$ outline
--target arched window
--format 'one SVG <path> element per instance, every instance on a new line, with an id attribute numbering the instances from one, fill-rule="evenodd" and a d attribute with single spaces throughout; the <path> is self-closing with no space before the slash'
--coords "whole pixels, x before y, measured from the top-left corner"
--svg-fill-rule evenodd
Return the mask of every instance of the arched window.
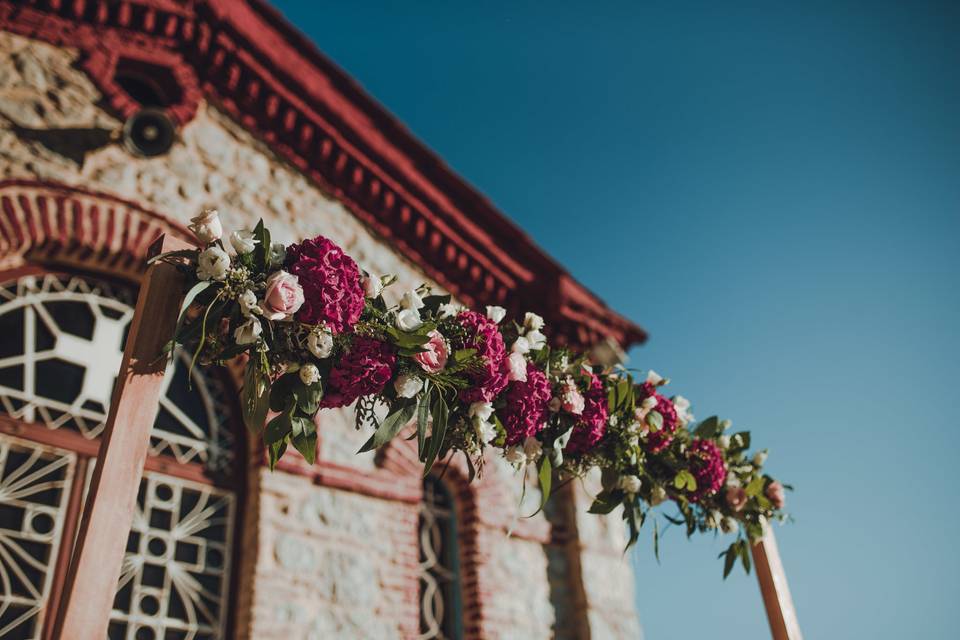
<path id="1" fill-rule="evenodd" d="M 450 490 L 438 477 L 427 476 L 424 481 L 419 523 L 420 565 L 420 639 L 460 640 L 463 636 L 463 614 L 456 505 Z"/>
<path id="2" fill-rule="evenodd" d="M 135 302 L 133 288 L 77 275 L 35 274 L 0 283 L 0 638 L 47 638 L 59 598 L 88 485 L 90 481 Z M 189 357 L 179 353 L 168 368 L 159 413 L 151 435 L 150 448 L 109 628 L 109 638 L 143 640 L 185 638 L 198 640 L 228 637 L 226 628 L 233 535 L 241 485 L 225 379 L 194 369 L 192 382 L 188 380 Z"/>

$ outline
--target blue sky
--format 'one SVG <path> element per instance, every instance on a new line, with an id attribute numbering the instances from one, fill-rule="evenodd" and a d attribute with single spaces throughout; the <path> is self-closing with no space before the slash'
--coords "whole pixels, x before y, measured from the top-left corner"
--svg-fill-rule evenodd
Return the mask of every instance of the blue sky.
<path id="1" fill-rule="evenodd" d="M 717 413 L 754 432 L 754 443 L 770 447 L 769 470 L 797 488 L 787 499 L 797 523 L 776 530 L 802 627 L 808 638 L 955 638 L 954 604 L 960 594 L 956 478 L 960 363 L 960 4 L 915 2 L 701 3 L 484 3 L 412 2 L 323 3 L 282 1 L 275 4 L 326 52 L 592 290 L 651 332 L 649 344 L 632 352 L 632 364 L 671 376 L 672 390 L 692 398 L 699 417 Z M 665 535 L 659 567 L 645 538 L 634 554 L 639 612 L 648 638 L 715 637 L 764 638 L 768 630 L 755 580 L 738 574 L 723 583 L 718 555 L 723 539 L 688 540 L 676 529 Z"/>

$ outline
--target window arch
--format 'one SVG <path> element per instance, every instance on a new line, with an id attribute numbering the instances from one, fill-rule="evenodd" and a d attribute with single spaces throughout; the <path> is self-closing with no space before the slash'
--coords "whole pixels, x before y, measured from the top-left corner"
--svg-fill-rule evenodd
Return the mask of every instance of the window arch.
<path id="1" fill-rule="evenodd" d="M 95 460 L 135 302 L 135 290 L 130 286 L 78 275 L 31 273 L 0 283 L 0 447 L 0 638 L 47 638 L 58 599 Z M 233 427 L 227 379 L 195 370 L 189 381 L 187 354 L 176 354 L 168 369 L 160 409 L 151 436 L 150 449 L 107 635 L 112 639 L 226 638 L 234 533 L 242 480 Z"/>
<path id="2" fill-rule="evenodd" d="M 429 475 L 424 479 L 419 521 L 420 573 L 420 639 L 459 640 L 464 637 L 463 608 L 461 585 L 460 554 L 457 523 L 458 517 L 455 500 L 448 486 L 438 477 Z"/>

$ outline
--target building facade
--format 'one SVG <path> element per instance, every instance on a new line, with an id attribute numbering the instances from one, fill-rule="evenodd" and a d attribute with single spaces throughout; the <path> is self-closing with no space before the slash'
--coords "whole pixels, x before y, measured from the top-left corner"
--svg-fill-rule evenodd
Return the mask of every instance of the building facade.
<path id="1" fill-rule="evenodd" d="M 0 3 L 0 638 L 47 638 L 58 601 L 149 244 L 162 233 L 190 239 L 184 225 L 201 206 L 217 205 L 229 229 L 251 227 L 262 217 L 281 242 L 321 234 L 334 239 L 369 272 L 398 274 L 400 291 L 428 282 L 468 305 L 500 304 L 509 310 L 534 309 L 546 318 L 555 340 L 586 349 L 601 345 L 615 352 L 645 338 L 641 329 L 614 313 L 564 271 L 271 9 L 257 0 L 5 0 Z M 169 370 L 111 620 L 110 638 L 206 638 L 637 638 L 640 634 L 620 520 L 586 515 L 587 494 L 569 484 L 534 518 L 537 486 L 493 459 L 481 480 L 469 484 L 456 463 L 425 480 L 414 449 L 401 439 L 383 451 L 356 455 L 368 435 L 356 432 L 349 409 L 319 414 L 318 462 L 311 466 L 291 450 L 273 473 L 265 467 L 263 452 L 238 421 L 236 370 L 208 371 L 190 385 L 182 357 Z"/>

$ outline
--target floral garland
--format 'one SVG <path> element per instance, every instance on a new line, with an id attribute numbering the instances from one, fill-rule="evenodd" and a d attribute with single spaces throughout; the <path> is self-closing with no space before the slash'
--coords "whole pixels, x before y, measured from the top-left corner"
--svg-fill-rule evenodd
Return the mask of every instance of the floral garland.
<path id="1" fill-rule="evenodd" d="M 366 273 L 332 241 L 321 236 L 288 246 L 273 242 L 262 221 L 252 230 L 235 231 L 228 237 L 235 255 L 226 252 L 218 212 L 209 209 L 191 221 L 202 248 L 160 255 L 186 272 L 189 286 L 168 351 L 179 343 L 193 353 L 193 364 L 219 364 L 243 354 L 247 359 L 242 396 L 243 417 L 248 427 L 263 438 L 272 469 L 290 443 L 312 464 L 318 440 L 314 416 L 320 409 L 356 405 L 357 428 L 372 427 L 373 433 L 360 452 L 383 446 L 414 422 L 419 457 L 427 474 L 437 461 L 463 453 L 471 479 L 482 470 L 485 450 L 492 448 L 517 470 L 534 464 L 545 504 L 555 475 L 563 479 L 582 476 L 594 467 L 601 471 L 602 489 L 589 511 L 605 515 L 622 506 L 632 546 L 652 508 L 670 499 L 680 514 L 664 517 L 688 532 L 717 530 L 738 535 L 725 552 L 724 578 L 738 560 L 750 571 L 749 544 L 760 539 L 766 520 L 784 520 L 784 485 L 762 472 L 766 451 L 749 456 L 750 432 L 727 433 L 731 421 L 711 417 L 694 426 L 687 399 L 661 393 L 668 381 L 651 370 L 641 381 L 622 367 L 600 367 L 583 355 L 548 345 L 542 317 L 527 312 L 521 322 L 504 322 L 505 309 L 490 305 L 483 314 L 456 306 L 449 295 L 433 295 L 426 285 L 404 293 L 398 306 L 388 306 L 381 292 L 395 280 Z M 659 524 L 654 520 L 654 550 L 659 555 Z"/>

